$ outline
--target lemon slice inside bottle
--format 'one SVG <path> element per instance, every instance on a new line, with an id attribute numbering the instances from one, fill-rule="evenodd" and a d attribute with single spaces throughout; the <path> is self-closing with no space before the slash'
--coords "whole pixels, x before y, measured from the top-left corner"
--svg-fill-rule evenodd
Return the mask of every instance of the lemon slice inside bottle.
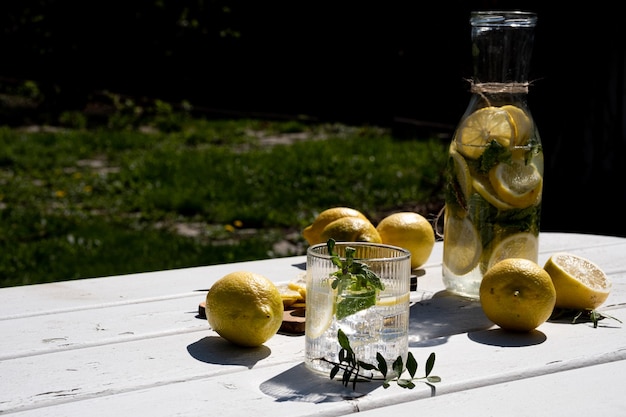
<path id="1" fill-rule="evenodd" d="M 444 265 L 454 274 L 458 276 L 465 275 L 475 268 L 479 261 L 482 251 L 482 247 L 479 236 L 471 221 L 467 218 L 460 218 L 452 216 L 446 216 L 445 223 L 444 239 L 446 243 L 444 246 L 443 261 Z"/>
<path id="2" fill-rule="evenodd" d="M 500 108 L 509 113 L 513 121 L 513 125 L 515 129 L 515 140 L 513 144 L 515 146 L 522 146 L 526 144 L 530 138 L 533 127 L 531 119 L 524 110 L 519 107 L 512 105 L 505 105 Z"/>
<path id="3" fill-rule="evenodd" d="M 542 190 L 543 180 L 541 175 L 534 164 L 525 164 L 523 160 L 514 160 L 510 163 L 500 163 L 491 169 L 489 173 L 490 182 L 499 199 L 517 208 L 525 208 L 535 204 L 540 199 Z"/>
<path id="4" fill-rule="evenodd" d="M 480 157 L 489 143 L 495 140 L 501 145 L 508 148 L 512 141 L 515 143 L 516 130 L 513 119 L 507 111 L 499 107 L 489 106 L 477 110 L 464 119 L 457 130 L 456 137 L 456 141 L 458 149 L 465 157 L 476 159 Z"/>
<path id="5" fill-rule="evenodd" d="M 538 238 L 533 234 L 529 232 L 520 232 L 506 237 L 496 244 L 494 246 L 488 261 L 486 270 L 488 270 L 498 262 L 508 258 L 523 258 L 537 262 L 538 244 Z"/>
<path id="6" fill-rule="evenodd" d="M 475 190 L 490 204 L 500 210 L 509 210 L 515 207 L 500 199 L 489 181 L 483 181 L 478 178 L 473 178 L 472 185 Z"/>
<path id="7" fill-rule="evenodd" d="M 453 161 L 454 165 L 454 170 L 455 176 L 460 188 L 463 195 L 466 200 L 469 198 L 472 188 L 472 179 L 468 165 L 463 156 L 456 151 L 456 146 L 451 146 L 449 154 Z"/>

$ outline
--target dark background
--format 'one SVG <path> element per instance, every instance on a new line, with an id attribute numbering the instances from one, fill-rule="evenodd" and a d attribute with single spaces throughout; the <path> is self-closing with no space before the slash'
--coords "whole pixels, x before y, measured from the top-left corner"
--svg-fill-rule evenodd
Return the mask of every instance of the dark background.
<path id="1" fill-rule="evenodd" d="M 97 91 L 107 90 L 131 96 L 156 98 L 176 103 L 186 100 L 209 117 L 295 117 L 303 114 L 313 120 L 391 126 L 399 136 L 438 134 L 447 142 L 469 101 L 467 78 L 471 78 L 469 12 L 480 9 L 524 9 L 539 13 L 532 64 L 529 104 L 540 131 L 546 157 L 542 229 L 546 231 L 574 231 L 626 236 L 626 224 L 622 215 L 626 201 L 626 19 L 615 3 L 592 2 L 583 7 L 549 5 L 546 1 L 335 2 L 325 1 L 133 1 L 83 2 L 52 0 L 27 0 L 0 4 L 0 82 L 5 86 L 25 79 L 35 80 L 43 91 L 46 111 L 84 109 Z"/>

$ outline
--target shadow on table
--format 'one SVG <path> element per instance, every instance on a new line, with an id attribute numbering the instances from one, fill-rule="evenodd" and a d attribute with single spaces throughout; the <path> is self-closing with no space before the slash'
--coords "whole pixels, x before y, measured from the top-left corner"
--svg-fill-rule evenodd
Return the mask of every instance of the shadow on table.
<path id="1" fill-rule="evenodd" d="M 496 328 L 467 334 L 469 339 L 478 343 L 495 346 L 504 347 L 521 347 L 542 344 L 547 338 L 543 331 L 535 330 L 528 332 L 519 333 L 507 331 L 499 328 Z"/>
<path id="2" fill-rule="evenodd" d="M 294 267 L 304 271 L 306 270 L 306 262 L 300 262 L 302 263 L 292 264 L 293 268 Z"/>
<path id="3" fill-rule="evenodd" d="M 469 339 L 477 343 L 505 347 L 518 347 L 534 345 L 542 343 L 546 340 L 545 334 L 537 330 L 526 333 L 519 333 L 507 331 L 497 328 L 493 328 L 494 324 L 485 315 L 479 302 L 457 296 L 446 291 L 440 291 L 431 296 L 427 293 L 423 293 L 423 300 L 417 300 L 412 296 L 414 301 L 410 308 L 409 343 L 410 347 L 422 347 L 439 345 L 445 343 L 450 336 L 457 334 L 466 334 Z"/>
<path id="4" fill-rule="evenodd" d="M 411 297 L 413 301 L 410 308 L 409 341 L 410 347 L 423 347 L 445 344 L 449 336 L 488 329 L 494 325 L 485 315 L 479 302 L 454 295 L 446 291 L 440 291 L 434 294 L 421 292 L 422 298 L 416 300 L 415 294 Z M 420 292 L 418 289 L 418 298 Z"/>
<path id="5" fill-rule="evenodd" d="M 270 396 L 274 397 L 278 402 L 287 401 L 295 401 L 317 403 L 342 401 L 362 397 L 380 386 L 372 383 L 362 382 L 356 385 L 357 390 L 353 390 L 351 385 L 348 387 L 344 387 L 340 380 L 330 381 L 328 376 L 317 374 L 311 371 L 303 363 L 289 369 L 282 373 L 262 383 L 260 386 L 261 391 Z"/>
<path id="6" fill-rule="evenodd" d="M 245 366 L 251 370 L 259 361 L 264 359 L 270 355 L 271 351 L 269 348 L 263 345 L 253 348 L 243 347 L 239 347 L 218 336 L 207 336 L 187 346 L 187 350 L 192 357 L 200 361 L 208 363 L 227 365 L 238 365 Z"/>

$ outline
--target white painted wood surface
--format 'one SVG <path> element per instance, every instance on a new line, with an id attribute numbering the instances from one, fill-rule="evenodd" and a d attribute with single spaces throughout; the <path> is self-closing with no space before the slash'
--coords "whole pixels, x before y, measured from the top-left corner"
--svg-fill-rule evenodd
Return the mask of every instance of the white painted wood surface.
<path id="1" fill-rule="evenodd" d="M 431 351 L 438 355 L 433 373 L 443 378 L 434 390 L 422 383 L 411 391 L 394 386 L 385 390 L 377 383 L 357 384 L 357 394 L 325 376 L 313 374 L 303 367 L 304 337 L 277 334 L 263 346 L 253 349 L 236 348 L 213 333 L 205 320 L 197 318 L 197 307 L 214 281 L 234 270 L 248 270 L 264 274 L 278 283 L 298 279 L 304 271 L 304 256 L 72 281 L 0 289 L 0 414 L 15 416 L 197 416 L 201 415 L 240 416 L 250 415 L 335 416 L 361 412 L 371 416 L 416 414 L 423 412 L 432 415 L 529 415 L 518 405 L 532 403 L 530 410 L 545 415 L 580 415 L 587 410 L 603 416 L 619 415 L 626 406 L 626 397 L 618 390 L 626 384 L 626 331 L 621 323 L 605 318 L 598 329 L 587 323 L 576 324 L 548 322 L 529 335 L 513 335 L 500 331 L 487 320 L 478 304 L 446 294 L 441 283 L 442 244 L 438 242 L 418 282 L 418 290 L 412 294 L 410 348 L 420 365 L 418 375 Z M 555 251 L 568 251 L 585 257 L 600 265 L 614 283 L 612 293 L 600 310 L 626 323 L 626 238 L 544 232 L 540 237 L 540 265 Z"/>

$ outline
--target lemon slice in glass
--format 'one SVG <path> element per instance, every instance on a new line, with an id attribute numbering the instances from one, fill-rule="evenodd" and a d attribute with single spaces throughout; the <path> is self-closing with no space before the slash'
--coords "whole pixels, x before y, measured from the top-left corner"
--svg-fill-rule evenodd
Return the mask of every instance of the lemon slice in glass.
<path id="1" fill-rule="evenodd" d="M 565 252 L 553 253 L 546 263 L 544 268 L 552 278 L 557 293 L 556 307 L 574 309 L 595 309 L 605 302 L 609 295 L 612 285 L 605 273 L 599 266 L 587 259 Z"/>
<path id="2" fill-rule="evenodd" d="M 525 164 L 523 160 L 514 160 L 510 163 L 499 163 L 490 170 L 489 175 L 490 182 L 499 199 L 517 208 L 523 208 L 528 207 L 537 203 L 541 196 L 543 181 L 542 177 L 534 164 Z"/>
<path id="3" fill-rule="evenodd" d="M 498 243 L 494 245 L 485 270 L 488 270 L 498 262 L 508 258 L 523 258 L 537 262 L 538 244 L 538 238 L 533 234 L 529 232 L 520 232 L 506 237 Z"/>
<path id="4" fill-rule="evenodd" d="M 533 126 L 530 118 L 522 108 L 512 105 L 505 105 L 500 108 L 508 112 L 512 119 L 515 130 L 515 137 L 514 146 L 521 146 L 525 145 L 528 141 L 531 135 Z"/>
<path id="5" fill-rule="evenodd" d="M 479 261 L 482 252 L 482 248 L 479 236 L 471 221 L 467 218 L 460 218 L 452 216 L 446 216 L 444 226 L 444 239 L 447 243 L 444 245 L 443 260 L 443 264 L 454 274 L 458 276 L 464 275 L 473 270 Z"/>
<path id="6" fill-rule="evenodd" d="M 465 156 L 469 158 L 476 159 L 481 156 L 488 144 L 494 140 L 503 146 L 508 148 L 512 140 L 515 144 L 515 135 L 516 133 L 513 119 L 509 113 L 501 108 L 490 106 L 475 111 L 462 121 L 456 133 L 456 141 L 459 151 Z"/>
<path id="7" fill-rule="evenodd" d="M 406 294 L 398 296 L 381 297 L 376 301 L 376 305 L 378 306 L 387 307 L 392 306 L 403 303 L 408 303 L 410 300 L 410 295 L 411 294 L 407 293 Z"/>
<path id="8" fill-rule="evenodd" d="M 335 292 L 331 287 L 330 280 L 320 283 L 322 288 L 307 292 L 307 304 L 306 311 L 305 332 L 309 338 L 314 339 L 320 337 L 330 327 L 334 317 L 335 301 Z"/>

